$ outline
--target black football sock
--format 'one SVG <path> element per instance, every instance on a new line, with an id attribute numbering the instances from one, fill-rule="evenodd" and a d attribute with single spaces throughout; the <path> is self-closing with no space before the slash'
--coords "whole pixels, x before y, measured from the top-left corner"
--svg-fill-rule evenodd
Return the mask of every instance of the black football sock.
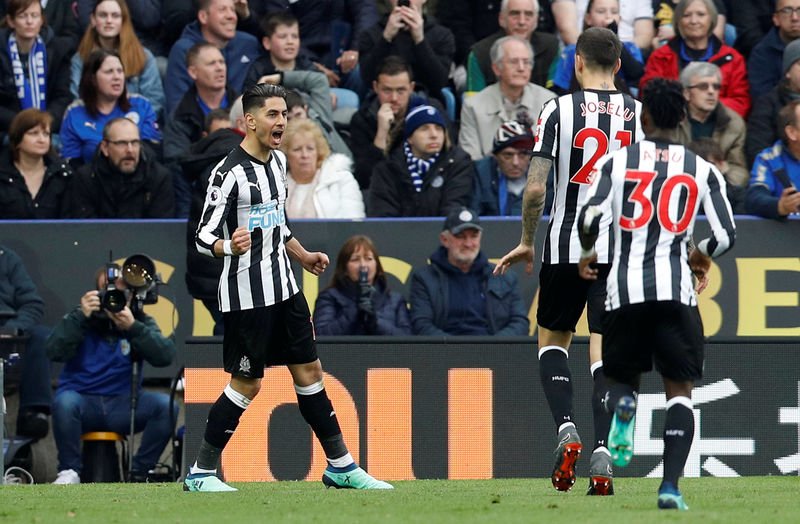
<path id="1" fill-rule="evenodd" d="M 299 408 L 303 417 L 311 427 L 322 446 L 328 460 L 333 466 L 340 467 L 346 466 L 353 462 L 344 442 L 335 412 L 325 390 L 323 382 L 321 381 L 309 386 L 299 386 L 295 384 Z"/>
<path id="2" fill-rule="evenodd" d="M 591 400 L 595 436 L 594 449 L 607 446 L 607 439 L 611 423 L 612 417 L 611 413 L 606 409 L 605 400 L 607 390 L 605 378 L 603 370 L 602 361 L 599 361 L 592 366 L 593 383 L 593 390 Z"/>
<path id="3" fill-rule="evenodd" d="M 664 472 L 663 481 L 672 483 L 677 488 L 678 480 L 682 473 L 691 447 L 694 433 L 694 419 L 692 402 L 688 397 L 678 396 L 669 400 L 666 405 L 666 417 L 664 427 Z"/>
<path id="4" fill-rule="evenodd" d="M 539 365 L 541 382 L 557 429 L 566 423 L 573 422 L 572 404 L 573 394 L 570 371 L 568 365 L 566 349 L 558 346 L 545 346 L 539 350 Z"/>
<path id="5" fill-rule="evenodd" d="M 242 414 L 250 403 L 250 399 L 235 391 L 229 384 L 209 411 L 203 442 L 200 448 L 197 459 L 197 468 L 204 470 L 215 470 L 217 466 L 222 451 L 234 433 L 237 427 Z"/>

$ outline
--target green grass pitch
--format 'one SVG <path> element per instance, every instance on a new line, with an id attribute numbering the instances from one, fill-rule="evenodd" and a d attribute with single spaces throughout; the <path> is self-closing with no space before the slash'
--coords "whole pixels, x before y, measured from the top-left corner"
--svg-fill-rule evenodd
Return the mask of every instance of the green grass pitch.
<path id="1" fill-rule="evenodd" d="M 585 493 L 588 481 L 581 477 L 570 493 L 559 493 L 551 487 L 549 479 L 425 480 L 395 482 L 393 491 L 365 491 L 325 489 L 321 482 L 236 483 L 238 493 L 183 493 L 180 484 L 93 484 L 69 486 L 38 485 L 28 486 L 0 485 L 0 523 L 185 523 L 189 524 L 210 523 L 293 522 L 312 523 L 471 522 L 579 523 L 592 522 L 617 524 L 627 522 L 738 522 L 749 524 L 760 522 L 800 522 L 800 477 L 782 477 L 704 478 L 682 479 L 680 487 L 691 510 L 687 512 L 665 511 L 655 508 L 659 479 L 620 478 L 615 480 L 616 495 L 611 497 L 587 497 Z"/>

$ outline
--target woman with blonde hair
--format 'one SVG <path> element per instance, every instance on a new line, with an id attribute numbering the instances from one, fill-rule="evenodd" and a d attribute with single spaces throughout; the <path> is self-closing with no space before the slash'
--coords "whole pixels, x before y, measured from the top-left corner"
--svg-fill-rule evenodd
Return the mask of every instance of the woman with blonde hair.
<path id="1" fill-rule="evenodd" d="M 161 114 L 165 99 L 163 87 L 156 61 L 152 53 L 141 44 L 134 32 L 130 12 L 125 0 L 97 0 L 90 16 L 90 23 L 71 62 L 71 78 L 70 89 L 75 97 L 79 96 L 78 90 L 84 63 L 93 50 L 102 49 L 113 50 L 119 54 L 125 71 L 127 92 L 142 95 L 150 101 L 157 115 Z"/>
<path id="2" fill-rule="evenodd" d="M 327 218 L 344 219 L 363 218 L 365 214 L 363 199 L 360 189 L 352 173 L 352 161 L 345 155 L 331 152 L 330 148 L 318 125 L 313 120 L 295 118 L 288 123 L 282 140 L 281 149 L 287 156 L 288 192 L 286 207 L 286 214 L 290 219 L 305 218 Z"/>

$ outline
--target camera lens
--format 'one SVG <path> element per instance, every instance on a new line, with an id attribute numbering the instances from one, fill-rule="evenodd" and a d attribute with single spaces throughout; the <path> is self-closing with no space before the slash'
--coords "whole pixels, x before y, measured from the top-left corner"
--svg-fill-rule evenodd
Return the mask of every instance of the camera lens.
<path id="1" fill-rule="evenodd" d="M 102 307 L 107 310 L 115 313 L 124 310 L 126 303 L 126 298 L 124 292 L 118 289 L 107 290 L 107 291 L 102 298 Z"/>

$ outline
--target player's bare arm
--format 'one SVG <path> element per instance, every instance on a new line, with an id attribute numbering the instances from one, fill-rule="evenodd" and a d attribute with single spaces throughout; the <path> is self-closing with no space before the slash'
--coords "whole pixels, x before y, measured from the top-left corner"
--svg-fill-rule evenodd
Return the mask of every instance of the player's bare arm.
<path id="1" fill-rule="evenodd" d="M 305 270 L 315 275 L 321 275 L 329 264 L 329 258 L 325 253 L 319 252 L 308 252 L 300 243 L 297 239 L 293 237 L 286 244 L 286 249 L 290 256 L 300 263 Z"/>
<path id="2" fill-rule="evenodd" d="M 509 267 L 514 264 L 522 261 L 526 262 L 525 272 L 531 275 L 533 267 L 534 251 L 533 243 L 538 226 L 542 216 L 545 202 L 547 176 L 552 165 L 552 159 L 535 156 L 531 161 L 528 172 L 526 185 L 523 196 L 522 217 L 522 234 L 520 244 L 504 256 L 497 264 L 494 270 L 494 274 L 505 274 Z"/>
<path id="3" fill-rule="evenodd" d="M 213 248 L 215 257 L 222 257 L 228 255 L 234 255 L 239 256 L 249 251 L 251 244 L 251 235 L 247 228 L 243 226 L 239 226 L 234 232 L 230 240 L 219 239 L 214 244 Z M 226 245 L 229 241 L 228 247 L 231 252 L 226 252 Z"/>

